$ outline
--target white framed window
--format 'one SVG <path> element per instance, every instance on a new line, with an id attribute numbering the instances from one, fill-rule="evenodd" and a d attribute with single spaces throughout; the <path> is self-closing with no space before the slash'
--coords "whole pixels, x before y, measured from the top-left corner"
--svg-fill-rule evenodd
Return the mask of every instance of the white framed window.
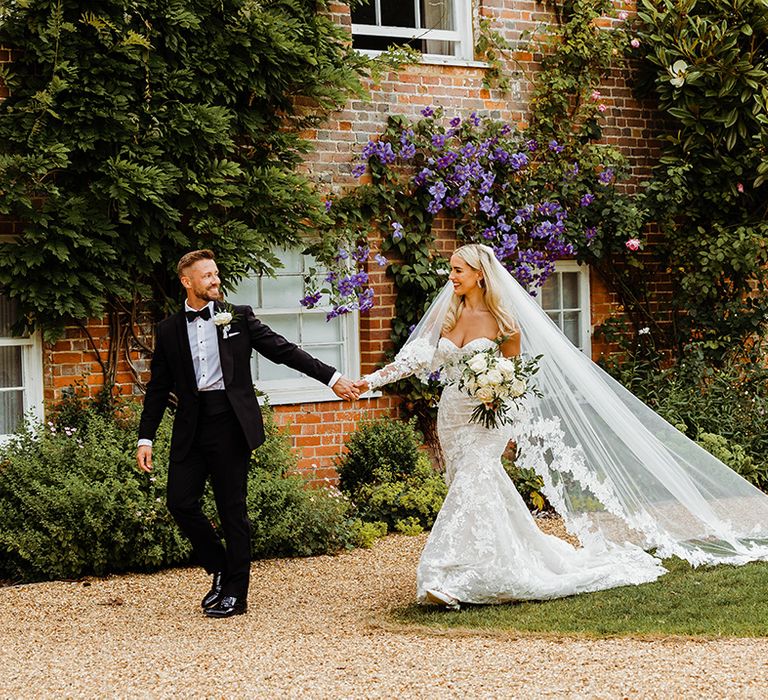
<path id="1" fill-rule="evenodd" d="M 473 60 L 472 21 L 471 0 L 369 0 L 364 4 L 358 5 L 351 11 L 353 44 L 355 48 L 363 51 L 380 52 L 392 45 L 409 46 L 429 56 L 451 57 L 464 60 Z"/>
<path id="2" fill-rule="evenodd" d="M 549 317 L 556 323 L 573 344 L 591 357 L 591 335 L 589 267 L 573 261 L 558 261 L 554 272 L 547 280 L 537 298 Z"/>
<path id="3" fill-rule="evenodd" d="M 243 280 L 234 292 L 226 296 L 229 303 L 250 305 L 259 320 L 318 359 L 336 368 L 343 374 L 350 377 L 359 377 L 359 331 L 357 311 L 326 321 L 327 306 L 307 310 L 298 302 L 307 293 L 304 282 L 305 271 L 314 266 L 314 260 L 294 250 L 276 252 L 284 266 L 276 271 L 276 277 L 260 276 Z M 330 388 L 284 365 L 277 365 L 255 352 L 252 358 L 253 377 L 257 389 L 266 393 L 272 405 L 339 400 Z"/>
<path id="4" fill-rule="evenodd" d="M 18 318 L 16 304 L 6 297 L 0 295 L 0 441 L 4 440 L 21 426 L 26 415 L 42 420 L 43 410 L 42 346 L 39 333 L 21 337 L 13 336 L 12 328 Z"/>

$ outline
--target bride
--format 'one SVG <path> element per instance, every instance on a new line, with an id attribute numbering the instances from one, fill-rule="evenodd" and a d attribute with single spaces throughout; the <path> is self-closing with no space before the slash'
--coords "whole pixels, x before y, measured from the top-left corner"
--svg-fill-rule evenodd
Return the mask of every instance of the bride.
<path id="1" fill-rule="evenodd" d="M 768 497 L 663 420 L 573 346 L 530 296 L 499 263 L 490 247 L 472 244 L 459 247 L 451 258 L 449 280 L 391 364 L 361 379 L 358 385 L 364 392 L 414 374 L 424 380 L 438 369 L 446 383 L 440 400 L 437 419 L 438 438 L 445 458 L 448 492 L 423 551 L 417 571 L 417 601 L 457 608 L 461 602 L 483 604 L 546 599 L 653 581 L 666 572 L 660 560 L 675 555 L 693 564 L 740 563 L 768 558 Z M 513 424 L 492 428 L 468 422 L 477 402 L 453 383 L 463 356 L 495 347 L 504 355 L 542 356 L 535 379 L 542 397 L 527 397 L 523 407 L 513 407 Z M 577 548 L 540 530 L 504 469 L 500 459 L 510 440 L 515 442 L 518 466 L 534 469 L 544 480 L 543 492 L 582 546 Z"/>

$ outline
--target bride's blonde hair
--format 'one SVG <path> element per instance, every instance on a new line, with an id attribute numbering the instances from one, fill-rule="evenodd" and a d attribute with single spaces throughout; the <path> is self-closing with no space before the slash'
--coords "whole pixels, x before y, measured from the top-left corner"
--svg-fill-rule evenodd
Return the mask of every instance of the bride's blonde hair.
<path id="1" fill-rule="evenodd" d="M 476 244 L 468 244 L 455 249 L 454 254 L 458 256 L 475 271 L 481 271 L 483 275 L 483 286 L 484 302 L 496 321 L 499 327 L 500 334 L 504 336 L 515 335 L 518 331 L 518 327 L 509 311 L 503 308 L 494 280 L 495 276 L 491 266 L 495 259 L 493 250 L 487 246 Z M 442 335 L 450 332 L 455 326 L 464 307 L 464 296 L 454 295 L 450 303 L 442 328 Z"/>

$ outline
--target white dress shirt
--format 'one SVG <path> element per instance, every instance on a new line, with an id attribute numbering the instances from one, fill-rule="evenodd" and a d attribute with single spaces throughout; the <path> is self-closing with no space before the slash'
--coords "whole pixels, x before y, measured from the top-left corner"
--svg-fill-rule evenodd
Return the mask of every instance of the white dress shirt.
<path id="1" fill-rule="evenodd" d="M 210 312 L 210 318 L 206 320 L 200 317 L 191 322 L 187 322 L 187 330 L 198 389 L 199 392 L 225 389 L 220 359 L 216 325 L 213 320 L 214 310 L 214 304 L 211 300 L 207 306 Z M 185 312 L 194 310 L 185 300 Z"/>

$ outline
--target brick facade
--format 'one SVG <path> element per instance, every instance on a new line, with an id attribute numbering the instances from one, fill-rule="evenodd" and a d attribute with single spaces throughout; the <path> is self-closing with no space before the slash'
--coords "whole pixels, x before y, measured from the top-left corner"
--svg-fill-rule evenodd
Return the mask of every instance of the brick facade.
<path id="1" fill-rule="evenodd" d="M 365 141 L 381 132 L 389 113 L 417 117 L 424 106 L 443 106 L 447 113 L 468 116 L 473 110 L 520 126 L 524 122 L 532 85 L 527 78 L 536 67 L 536 56 L 520 51 L 509 57 L 508 71 L 520 71 L 508 95 L 483 87 L 484 67 L 476 62 L 457 62 L 453 65 L 424 63 L 386 74 L 377 85 L 370 85 L 370 101 L 354 100 L 311 135 L 316 147 L 306 160 L 306 169 L 329 194 L 339 194 L 356 183 L 350 171 Z M 290 427 L 294 445 L 301 453 L 300 468 L 313 473 L 316 478 L 334 477 L 333 459 L 341 450 L 345 437 L 363 417 L 376 417 L 397 411 L 398 399 L 386 396 L 353 404 L 327 402 L 275 407 L 279 423 Z M 604 136 L 606 143 L 618 146 L 629 157 L 635 182 L 648 176 L 659 148 L 654 138 L 654 125 L 659 122 L 651 106 L 635 99 L 623 74 L 613 71 L 601 87 L 606 106 Z M 64 338 L 45 348 L 45 374 L 46 400 L 56 401 L 63 389 L 80 379 L 94 392 L 102 385 L 100 365 L 94 361 L 84 330 L 75 327 L 68 329 Z M 360 320 L 361 372 L 374 370 L 388 348 L 395 297 L 392 282 L 378 267 L 369 269 L 376 292 L 377 306 Z M 543 4 L 524 0 L 482 0 L 478 14 L 495 18 L 494 26 L 515 46 L 524 31 L 532 31 L 548 18 Z M 598 324 L 617 311 L 617 301 L 594 272 L 591 276 L 592 324 Z M 118 367 L 117 384 L 123 396 L 139 393 L 125 358 Z M 93 321 L 88 330 L 103 350 L 109 329 L 103 321 Z M 349 8 L 345 5 L 331 4 L 331 12 L 339 24 L 350 26 Z M 439 247 L 448 254 L 454 244 L 450 230 L 439 232 Z M 655 285 L 659 304 L 671 293 L 662 275 Z M 147 360 L 136 350 L 130 356 L 133 363 L 146 376 Z M 14 222 L 0 222 L 0 233 L 14 233 Z M 592 344 L 595 357 L 610 348 L 596 341 Z M 11 60 L 8 51 L 0 48 L 0 62 Z"/>

